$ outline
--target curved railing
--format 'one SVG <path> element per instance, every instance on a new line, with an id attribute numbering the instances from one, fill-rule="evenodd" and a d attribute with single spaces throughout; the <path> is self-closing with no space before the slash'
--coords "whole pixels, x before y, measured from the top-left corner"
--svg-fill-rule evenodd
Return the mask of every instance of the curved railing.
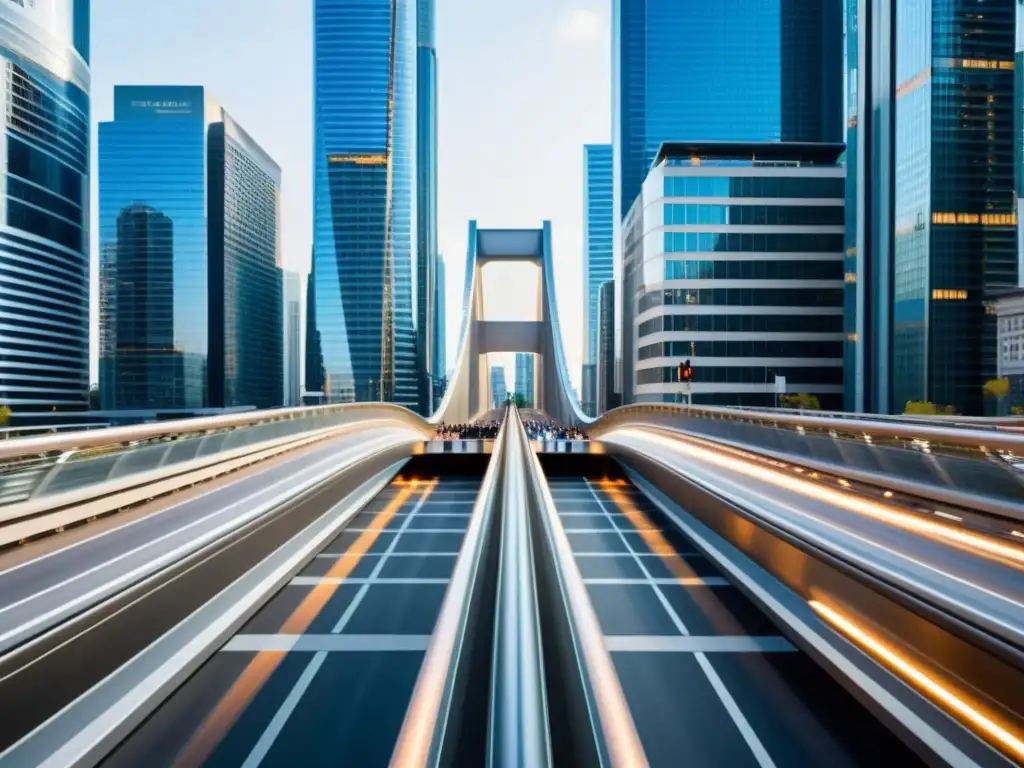
<path id="1" fill-rule="evenodd" d="M 427 436 L 432 433 L 432 426 L 420 416 L 403 407 L 385 403 L 357 403 L 341 405 L 265 410 L 198 418 L 14 439 L 0 442 L 0 507 L 32 501 L 36 502 L 81 488 L 158 470 L 166 470 L 223 455 L 234 455 L 274 443 L 286 443 L 291 439 L 364 421 L 377 421 L 406 426 Z"/>

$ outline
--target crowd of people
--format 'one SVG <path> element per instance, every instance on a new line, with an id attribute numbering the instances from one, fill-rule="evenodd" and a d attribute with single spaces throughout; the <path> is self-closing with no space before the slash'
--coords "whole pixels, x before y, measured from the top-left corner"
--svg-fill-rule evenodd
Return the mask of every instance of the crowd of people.
<path id="1" fill-rule="evenodd" d="M 444 440 L 496 439 L 501 426 L 501 421 L 489 421 L 480 423 L 462 424 L 446 424 L 442 423 L 437 426 L 435 433 L 435 439 Z"/>
<path id="2" fill-rule="evenodd" d="M 442 440 L 496 439 L 501 426 L 501 421 L 487 421 L 478 423 L 462 424 L 439 424 L 435 431 L 435 439 Z M 523 423 L 530 440 L 585 440 L 589 439 L 585 431 L 577 427 L 566 427 L 553 421 L 546 421 L 528 420 Z"/>
<path id="3" fill-rule="evenodd" d="M 585 431 L 578 427 L 567 427 L 551 420 L 545 421 L 530 420 L 523 423 L 530 440 L 585 440 L 589 439 Z"/>

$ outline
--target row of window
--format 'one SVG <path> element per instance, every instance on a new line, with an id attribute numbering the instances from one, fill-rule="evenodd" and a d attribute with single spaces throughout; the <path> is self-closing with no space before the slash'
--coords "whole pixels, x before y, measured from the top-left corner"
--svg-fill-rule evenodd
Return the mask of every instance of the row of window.
<path id="1" fill-rule="evenodd" d="M 843 370 L 842 366 L 828 367 L 777 367 L 715 366 L 696 365 L 691 368 L 693 383 L 737 384 L 769 384 L 774 382 L 776 376 L 786 377 L 787 386 L 812 384 L 829 385 L 841 385 L 843 381 Z M 637 370 L 637 384 L 656 384 L 677 383 L 678 371 L 677 366 L 668 366 Z"/>
<path id="2" fill-rule="evenodd" d="M 843 315 L 779 315 L 701 314 L 660 315 L 639 325 L 639 336 L 644 337 L 661 331 L 755 333 L 842 333 L 844 321 Z"/>
<path id="3" fill-rule="evenodd" d="M 814 261 L 782 260 L 776 261 L 754 260 L 729 261 L 721 260 L 665 260 L 665 279 L 673 279 L 786 280 L 843 280 L 843 262 L 837 259 L 830 261 Z"/>
<path id="4" fill-rule="evenodd" d="M 843 198 L 845 194 L 845 180 L 841 178 L 803 178 L 795 176 L 775 177 L 744 176 L 738 177 L 707 176 L 665 176 L 665 195 L 671 197 L 694 196 L 719 197 L 807 198 Z"/>
<path id="5" fill-rule="evenodd" d="M 784 341 L 750 340 L 748 341 L 675 341 L 650 344 L 639 348 L 638 359 L 643 360 L 659 357 L 692 357 L 696 358 L 713 357 L 768 357 L 791 358 L 841 358 L 843 354 L 843 341 Z"/>
<path id="6" fill-rule="evenodd" d="M 832 253 L 841 253 L 843 249 L 843 234 L 793 233 L 720 233 L 664 232 L 664 251 L 668 253 L 701 252 Z"/>
<path id="7" fill-rule="evenodd" d="M 773 225 L 814 226 L 829 225 L 840 226 L 844 224 L 844 206 L 799 205 L 795 206 L 744 205 L 684 204 L 664 204 L 664 224 L 669 225 L 693 225 L 702 224 L 731 225 Z"/>
<path id="8" fill-rule="evenodd" d="M 672 300 L 664 302 L 678 305 L 750 306 L 795 307 L 841 307 L 843 303 L 843 288 L 709 288 L 705 289 L 672 289 Z"/>

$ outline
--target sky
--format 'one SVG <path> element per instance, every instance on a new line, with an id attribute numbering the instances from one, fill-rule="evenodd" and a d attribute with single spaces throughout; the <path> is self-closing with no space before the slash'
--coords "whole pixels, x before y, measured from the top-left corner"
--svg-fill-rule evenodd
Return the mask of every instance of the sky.
<path id="1" fill-rule="evenodd" d="M 439 247 L 447 262 L 447 365 L 452 366 L 461 320 L 468 222 L 475 218 L 481 227 L 539 227 L 544 219 L 552 220 L 557 297 L 570 373 L 578 387 L 582 345 L 583 144 L 610 141 L 610 0 L 437 0 Z M 114 84 L 205 85 L 234 119 L 275 159 L 282 169 L 283 260 L 285 268 L 308 273 L 312 230 L 312 0 L 175 0 L 169 3 L 134 0 L 101 0 L 93 3 L 91 62 L 94 148 L 97 122 L 112 119 Z M 529 269 L 486 276 L 485 307 L 489 319 L 526 319 L 521 308 L 534 305 Z M 93 155 L 93 294 L 95 306 L 98 244 L 96 151 Z M 512 356 L 492 356 L 492 363 L 504 365 L 511 386 Z"/>

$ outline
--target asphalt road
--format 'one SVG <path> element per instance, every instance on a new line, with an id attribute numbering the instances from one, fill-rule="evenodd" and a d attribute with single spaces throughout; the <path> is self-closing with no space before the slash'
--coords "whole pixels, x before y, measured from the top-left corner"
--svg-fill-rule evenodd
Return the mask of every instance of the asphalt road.
<path id="1" fill-rule="evenodd" d="M 394 440 L 399 431 L 390 429 L 359 436 L 349 434 L 308 453 L 193 498 L 0 572 L 0 654 L 72 616 L 77 614 L 201 546 L 207 540 L 240 526 L 261 510 L 261 506 L 279 497 L 284 500 L 304 481 L 352 457 Z"/>
<path id="2" fill-rule="evenodd" d="M 383 491 L 326 547 L 102 764 L 107 768 L 146 766 L 292 766 L 349 765 L 370 768 L 388 764 L 466 529 L 479 486 L 478 479 L 448 478 L 393 484 Z"/>
<path id="3" fill-rule="evenodd" d="M 588 591 L 650 765 L 655 768 L 683 766 L 828 766 L 832 768 L 878 765 L 920 766 L 918 758 L 806 655 L 796 650 L 767 618 L 737 589 L 631 484 L 573 479 L 550 481 L 552 495 Z"/>

